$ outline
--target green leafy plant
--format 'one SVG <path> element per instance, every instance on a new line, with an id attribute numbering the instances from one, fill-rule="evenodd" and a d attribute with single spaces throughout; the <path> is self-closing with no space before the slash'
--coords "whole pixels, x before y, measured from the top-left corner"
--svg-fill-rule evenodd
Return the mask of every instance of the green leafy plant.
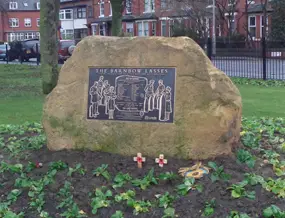
<path id="1" fill-rule="evenodd" d="M 268 191 L 272 192 L 277 195 L 277 196 L 281 198 L 285 198 L 285 179 L 279 178 L 275 180 L 271 178 L 267 178 L 269 179 L 262 185 L 264 189 L 265 188 Z"/>
<path id="2" fill-rule="evenodd" d="M 154 196 L 157 198 L 158 198 L 158 201 L 159 205 L 157 206 L 161 207 L 166 208 L 170 206 L 172 207 L 172 204 L 175 199 L 176 198 L 168 193 L 170 192 L 167 192 L 163 195 L 159 194 Z"/>
<path id="3" fill-rule="evenodd" d="M 217 182 L 215 181 L 222 180 L 227 181 L 231 179 L 231 175 L 230 174 L 226 174 L 224 171 L 224 167 L 223 166 L 219 166 L 214 162 L 208 162 L 208 166 L 213 169 L 213 172 L 212 172 L 210 177 L 212 182 Z"/>
<path id="4" fill-rule="evenodd" d="M 85 213 L 80 210 L 78 206 L 74 201 L 73 198 L 73 194 L 72 196 L 71 191 L 73 188 L 70 182 L 66 181 L 65 182 L 63 188 L 60 189 L 57 195 L 61 202 L 57 207 L 57 209 L 61 209 L 59 208 L 65 209 L 63 213 L 59 214 L 63 217 L 70 218 L 78 218 L 87 217 Z"/>
<path id="5" fill-rule="evenodd" d="M 173 181 L 177 179 L 178 179 L 178 175 L 172 172 L 165 172 L 167 173 L 163 173 L 159 174 L 158 178 L 161 180 L 168 181 Z"/>
<path id="6" fill-rule="evenodd" d="M 97 214 L 98 209 L 110 206 L 111 202 L 110 198 L 112 197 L 112 191 L 110 190 L 106 190 L 105 192 L 106 187 L 102 187 L 102 189 L 97 188 L 95 191 L 95 198 L 94 196 L 91 200 L 92 214 Z"/>
<path id="7" fill-rule="evenodd" d="M 169 207 L 165 209 L 164 208 L 164 213 L 162 217 L 163 218 L 174 218 L 179 216 L 175 215 L 175 209 L 170 207 Z"/>
<path id="8" fill-rule="evenodd" d="M 226 217 L 229 218 L 251 218 L 245 213 L 241 213 L 237 211 L 231 211 L 229 216 Z"/>
<path id="9" fill-rule="evenodd" d="M 184 183 L 177 186 L 177 190 L 180 195 L 184 195 L 188 194 L 189 191 L 195 189 L 196 189 L 200 192 L 202 192 L 203 188 L 202 185 L 196 184 L 195 183 L 195 179 L 193 178 L 185 178 L 184 181 Z"/>
<path id="10" fill-rule="evenodd" d="M 64 170 L 68 168 L 67 164 L 60 160 L 60 161 L 55 162 L 51 162 L 49 165 L 49 171 L 55 170 L 59 171 Z"/>
<path id="11" fill-rule="evenodd" d="M 250 185 L 254 186 L 259 184 L 262 185 L 265 181 L 263 177 L 255 174 L 253 173 L 247 173 L 243 176 L 245 176 L 245 181 Z"/>
<path id="12" fill-rule="evenodd" d="M 215 199 L 211 199 L 210 202 L 206 202 L 205 205 L 204 211 L 203 212 L 203 216 L 209 216 L 213 215 L 215 211 L 216 203 Z"/>
<path id="13" fill-rule="evenodd" d="M 111 178 L 111 175 L 110 174 L 107 170 L 108 166 L 108 164 L 102 164 L 102 165 L 93 171 L 93 175 L 96 175 L 97 177 L 99 176 L 103 176 L 108 182 Z"/>
<path id="14" fill-rule="evenodd" d="M 126 202 L 134 200 L 135 195 L 136 195 L 135 191 L 131 190 L 127 190 L 129 191 L 118 194 L 120 195 L 115 195 L 115 201 L 119 203 L 123 201 L 128 201 Z"/>
<path id="15" fill-rule="evenodd" d="M 128 201 L 127 205 L 130 207 L 134 208 L 133 213 L 135 215 L 137 215 L 141 213 L 145 213 L 149 211 L 149 209 L 152 205 L 150 201 L 137 201 L 132 199 Z"/>
<path id="16" fill-rule="evenodd" d="M 123 213 L 122 211 L 116 211 L 115 214 L 112 215 L 111 218 L 124 218 Z"/>
<path id="17" fill-rule="evenodd" d="M 132 180 L 132 177 L 127 173 L 128 174 L 124 174 L 120 172 L 115 176 L 114 181 L 114 185 L 111 186 L 115 189 L 121 187 L 126 183 Z"/>
<path id="18" fill-rule="evenodd" d="M 17 202 L 15 201 L 19 198 L 17 197 L 20 196 L 22 192 L 22 191 L 18 189 L 14 189 L 8 194 L 7 199 L 9 203 L 10 204 L 14 202 Z"/>
<path id="19" fill-rule="evenodd" d="M 23 172 L 23 165 L 21 164 L 9 164 L 3 161 L 1 163 L 0 169 L 0 173 L 2 173 L 6 171 L 8 171 L 12 173 L 19 173 Z"/>
<path id="20" fill-rule="evenodd" d="M 266 218 L 284 218 L 285 216 L 285 211 L 281 211 L 281 209 L 275 205 L 272 205 L 263 210 L 263 216 Z"/>
<path id="21" fill-rule="evenodd" d="M 243 163 L 247 164 L 248 167 L 253 168 L 255 164 L 255 157 L 249 152 L 243 149 L 239 149 L 237 152 L 237 162 L 239 163 Z"/>
<path id="22" fill-rule="evenodd" d="M 231 195 L 233 198 L 237 198 L 246 197 L 253 200 L 255 199 L 255 191 L 251 191 L 251 192 L 246 191 L 245 186 L 248 184 L 247 181 L 243 181 L 241 182 L 236 184 L 232 184 L 229 188 L 226 189 L 231 190 Z"/>
<path id="23" fill-rule="evenodd" d="M 139 187 L 143 190 L 147 189 L 151 184 L 156 184 L 154 185 L 158 184 L 157 180 L 154 176 L 154 170 L 153 167 L 143 179 L 136 179 L 132 181 L 132 184 L 135 186 Z"/>
<path id="24" fill-rule="evenodd" d="M 76 164 L 75 168 L 71 168 L 70 166 L 67 174 L 70 178 L 72 175 L 72 174 L 77 172 L 81 175 L 85 175 L 86 171 L 83 167 L 82 169 L 82 166 L 80 163 Z"/>

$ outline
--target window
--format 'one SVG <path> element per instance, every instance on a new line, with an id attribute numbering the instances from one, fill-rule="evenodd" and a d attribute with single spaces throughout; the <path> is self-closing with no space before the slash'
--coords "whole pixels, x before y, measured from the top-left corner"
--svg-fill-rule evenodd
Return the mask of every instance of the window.
<path id="1" fill-rule="evenodd" d="M 97 24 L 92 24 L 92 35 L 97 35 Z"/>
<path id="2" fill-rule="evenodd" d="M 99 4 L 100 8 L 100 17 L 104 17 L 104 1 L 102 0 L 100 0 Z"/>
<path id="3" fill-rule="evenodd" d="M 104 36 L 106 35 L 106 28 L 105 24 L 100 24 L 99 27 L 99 35 Z"/>
<path id="4" fill-rule="evenodd" d="M 160 0 L 160 8 L 163 10 L 170 9 L 171 5 L 170 4 L 172 3 L 171 0 Z"/>
<path id="5" fill-rule="evenodd" d="M 88 6 L 88 17 L 91 18 L 93 17 L 93 7 L 92 6 Z"/>
<path id="6" fill-rule="evenodd" d="M 143 21 L 141 22 L 137 22 L 138 28 L 138 36 L 149 36 L 149 25 L 148 21 Z"/>
<path id="7" fill-rule="evenodd" d="M 264 25 L 263 16 L 260 16 L 260 37 L 263 37 Z M 265 32 L 267 36 L 268 32 L 268 17 L 266 17 L 266 30 L 265 31 L 267 32 Z"/>
<path id="8" fill-rule="evenodd" d="M 254 16 L 249 16 L 248 20 L 249 30 L 248 28 L 250 36 L 254 38 L 256 37 L 256 17 Z"/>
<path id="9" fill-rule="evenodd" d="M 19 27 L 19 19 L 17 18 L 11 18 L 10 17 L 9 22 L 10 27 Z"/>
<path id="10" fill-rule="evenodd" d="M 152 23 L 152 36 L 156 36 L 156 23 L 154 20 Z"/>
<path id="11" fill-rule="evenodd" d="M 74 35 L 74 33 L 73 29 L 64 29 L 66 30 L 62 30 L 61 33 L 61 37 L 63 40 L 72 39 L 73 39 Z"/>
<path id="12" fill-rule="evenodd" d="M 37 2 L 37 10 L 40 10 L 40 2 Z"/>
<path id="13" fill-rule="evenodd" d="M 131 33 L 133 36 L 134 28 L 133 23 L 126 23 L 126 31 L 127 33 Z"/>
<path id="14" fill-rule="evenodd" d="M 60 10 L 60 15 L 59 16 L 60 20 L 65 20 L 72 19 L 73 18 L 72 14 L 73 16 L 73 10 L 71 9 L 67 9 L 63 10 Z"/>
<path id="15" fill-rule="evenodd" d="M 155 0 L 144 0 L 144 10 L 145 8 L 144 12 L 154 12 L 154 4 Z"/>
<path id="16" fill-rule="evenodd" d="M 36 37 L 36 33 L 32 32 L 29 32 L 24 34 L 24 39 L 32 39 Z"/>
<path id="17" fill-rule="evenodd" d="M 253 0 L 247 0 L 247 4 L 255 4 L 255 1 Z"/>
<path id="18" fill-rule="evenodd" d="M 169 36 L 172 37 L 173 35 L 174 21 L 173 20 L 169 20 Z"/>
<path id="19" fill-rule="evenodd" d="M 232 17 L 231 20 L 230 18 L 228 22 L 230 23 L 228 23 L 230 32 L 233 33 L 234 33 L 236 29 L 235 22 L 235 17 Z"/>
<path id="20" fill-rule="evenodd" d="M 29 18 L 25 18 L 24 21 L 24 26 L 27 27 L 31 27 L 32 26 L 31 23 L 31 19 Z"/>
<path id="21" fill-rule="evenodd" d="M 40 18 L 37 18 L 37 27 L 41 26 L 40 25 Z"/>
<path id="22" fill-rule="evenodd" d="M 126 14 L 131 14 L 132 12 L 132 1 L 130 0 L 126 0 Z"/>
<path id="23" fill-rule="evenodd" d="M 166 25 L 166 20 L 162 20 L 161 23 L 161 36 L 167 36 Z"/>
<path id="24" fill-rule="evenodd" d="M 112 16 L 112 6 L 110 2 L 109 8 L 110 6 L 109 11 L 110 9 L 109 16 Z"/>
<path id="25" fill-rule="evenodd" d="M 86 8 L 84 7 L 80 8 L 77 8 L 77 18 L 82 19 L 82 18 L 86 18 Z"/>
<path id="26" fill-rule="evenodd" d="M 9 2 L 9 9 L 12 10 L 18 9 L 18 3 L 13 1 L 11 2 Z"/>

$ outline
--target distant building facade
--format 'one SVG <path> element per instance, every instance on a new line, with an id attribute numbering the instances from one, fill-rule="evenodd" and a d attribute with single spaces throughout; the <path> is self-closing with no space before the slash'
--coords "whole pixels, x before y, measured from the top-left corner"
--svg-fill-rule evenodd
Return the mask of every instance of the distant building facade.
<path id="1" fill-rule="evenodd" d="M 0 41 L 9 42 L 16 40 L 20 40 L 36 38 L 40 36 L 39 30 L 40 22 L 40 0 L 12 0 L 10 1 L 4 1 L 4 11 L 0 12 Z"/>

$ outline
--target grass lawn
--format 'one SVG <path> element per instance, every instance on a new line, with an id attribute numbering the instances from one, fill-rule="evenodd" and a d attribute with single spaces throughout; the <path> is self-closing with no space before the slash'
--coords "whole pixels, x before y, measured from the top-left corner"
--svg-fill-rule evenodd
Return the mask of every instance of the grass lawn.
<path id="1" fill-rule="evenodd" d="M 4 64 L 0 66 L 0 124 L 20 124 L 27 121 L 32 122 L 40 122 L 44 97 L 41 93 L 41 81 L 39 68 L 35 66 L 19 65 L 6 65 Z M 249 80 L 237 79 L 235 81 L 241 92 L 243 100 L 243 116 L 247 117 L 254 116 L 259 117 L 263 116 L 270 117 L 285 117 L 285 103 L 284 99 L 285 93 L 285 86 L 273 86 L 265 87 L 263 84 L 259 85 L 252 82 L 252 84 L 245 84 Z"/>

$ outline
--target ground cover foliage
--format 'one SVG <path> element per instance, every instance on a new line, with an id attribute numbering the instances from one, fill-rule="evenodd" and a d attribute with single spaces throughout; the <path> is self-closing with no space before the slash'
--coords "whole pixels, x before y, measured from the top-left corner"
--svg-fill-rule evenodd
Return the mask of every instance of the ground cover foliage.
<path id="1" fill-rule="evenodd" d="M 204 166 L 211 167 L 210 174 L 200 179 L 185 179 L 178 175 L 178 168 L 192 166 L 194 162 L 168 158 L 168 164 L 161 168 L 156 164 L 152 158 L 148 158 L 142 169 L 138 169 L 136 163 L 129 157 L 105 153 L 85 151 L 69 151 L 51 152 L 45 147 L 46 139 L 40 124 L 36 123 L 26 123 L 22 125 L 0 125 L 0 217 L 9 218 L 25 217 L 29 218 L 44 217 L 64 217 L 68 218 L 91 217 L 109 217 L 113 218 L 130 217 L 220 217 L 244 218 L 249 217 L 262 217 L 285 218 L 285 120 L 281 118 L 244 118 L 241 133 L 241 143 L 230 157 L 222 157 L 212 160 L 203 161 Z"/>

